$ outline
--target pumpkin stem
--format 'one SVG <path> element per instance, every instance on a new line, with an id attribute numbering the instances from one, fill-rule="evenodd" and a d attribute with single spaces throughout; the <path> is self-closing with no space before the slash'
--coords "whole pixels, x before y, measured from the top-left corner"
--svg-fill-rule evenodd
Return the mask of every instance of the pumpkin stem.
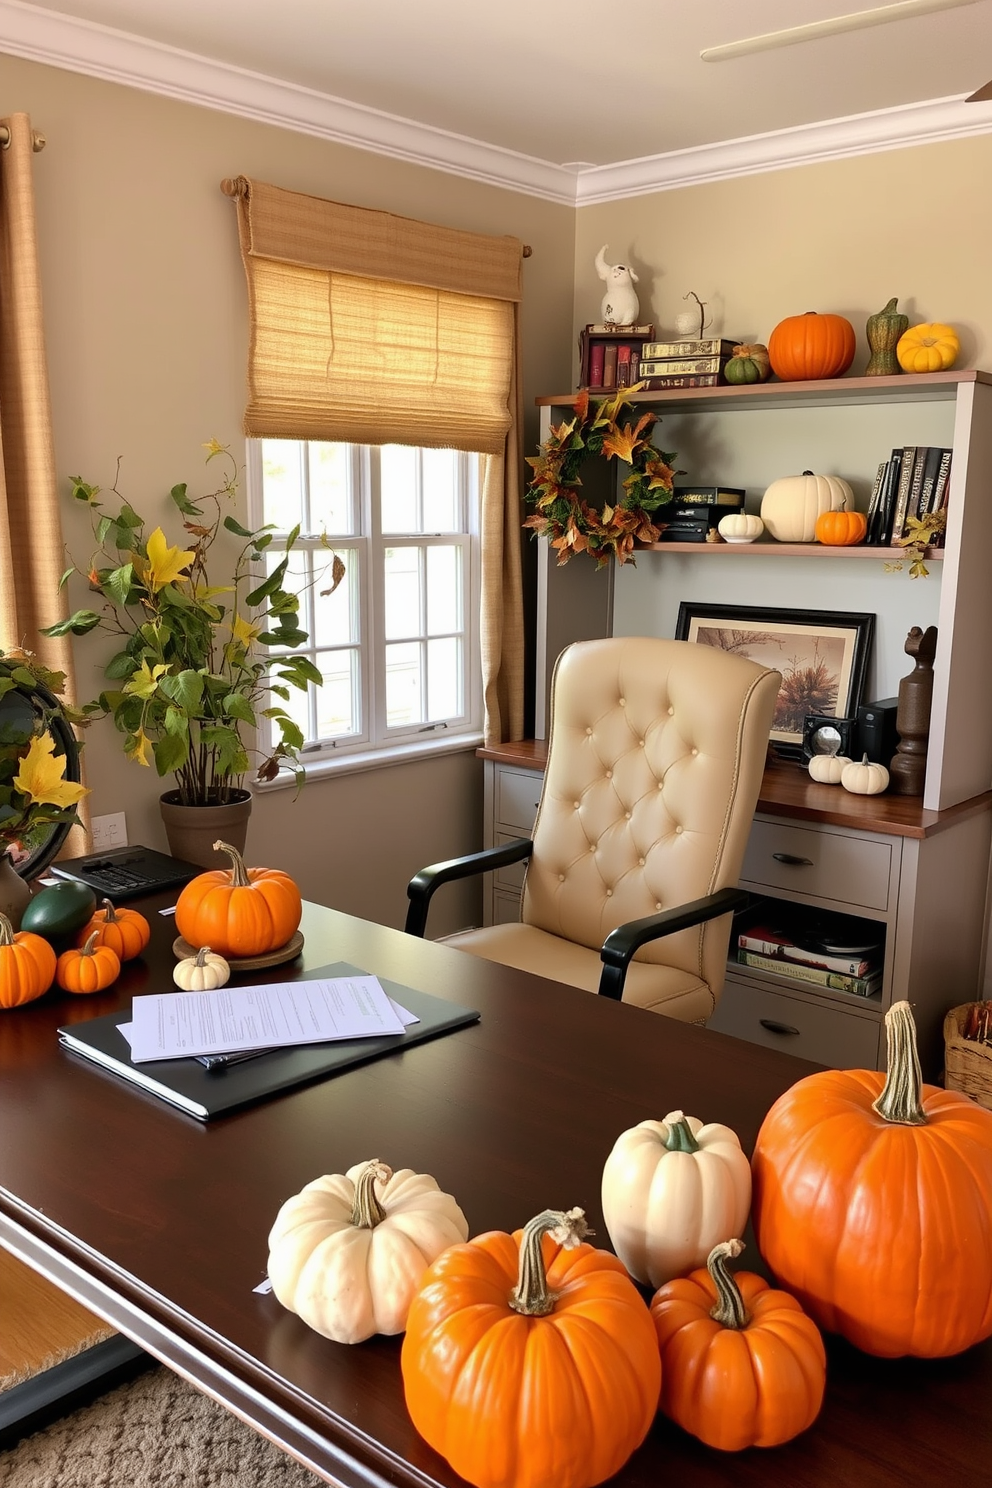
<path id="1" fill-rule="evenodd" d="M 528 1222 L 522 1234 L 517 1286 L 508 1300 L 512 1310 L 527 1316 L 544 1316 L 552 1311 L 558 1295 L 549 1290 L 541 1242 L 544 1234 L 549 1233 L 554 1241 L 565 1249 L 574 1248 L 588 1235 L 593 1233 L 586 1223 L 584 1211 L 578 1207 L 567 1211 L 545 1210 Z"/>
<path id="2" fill-rule="evenodd" d="M 352 1223 L 356 1228 L 373 1229 L 386 1218 L 386 1212 L 375 1195 L 374 1184 L 378 1180 L 384 1184 L 388 1182 L 392 1175 L 392 1170 L 377 1158 L 366 1163 L 355 1181 L 355 1194 L 352 1215 Z"/>
<path id="3" fill-rule="evenodd" d="M 194 963 L 196 967 L 200 968 L 204 967 L 206 963 L 205 959 L 210 950 L 210 946 L 203 946 L 197 950 L 195 957 Z"/>
<path id="4" fill-rule="evenodd" d="M 93 955 L 96 948 L 96 943 L 99 933 L 99 929 L 92 931 L 82 947 L 80 947 L 80 955 L 87 956 Z"/>
<path id="5" fill-rule="evenodd" d="M 667 1150 L 689 1153 L 696 1153 L 699 1149 L 699 1145 L 683 1113 L 680 1111 L 672 1113 L 668 1121 L 668 1137 L 665 1143 Z"/>
<path id="6" fill-rule="evenodd" d="M 117 918 L 116 913 L 112 902 L 109 898 L 105 898 L 101 901 L 104 911 L 104 922 L 108 924 L 117 923 Z"/>
<path id="7" fill-rule="evenodd" d="M 750 1320 L 741 1292 L 727 1266 L 728 1258 L 737 1258 L 744 1248 L 743 1242 L 736 1238 L 716 1245 L 708 1256 L 706 1264 L 718 1295 L 718 1301 L 709 1315 L 723 1327 L 738 1330 L 746 1328 Z"/>
<path id="8" fill-rule="evenodd" d="M 885 1084 L 878 1098 L 873 1103 L 873 1109 L 885 1120 L 893 1123 L 913 1125 L 927 1124 L 927 1118 L 922 1108 L 922 1074 L 918 1056 L 915 1025 L 909 1001 L 902 1000 L 892 1004 L 885 1016 L 887 1052 L 887 1071 Z"/>
<path id="9" fill-rule="evenodd" d="M 0 947 L 6 947 L 14 944 L 14 933 L 12 924 L 9 918 L 0 911 Z"/>
<path id="10" fill-rule="evenodd" d="M 214 850 L 223 852 L 229 856 L 232 862 L 231 875 L 231 884 L 235 887 L 252 887 L 251 882 L 242 857 L 238 849 L 218 839 L 212 845 Z"/>

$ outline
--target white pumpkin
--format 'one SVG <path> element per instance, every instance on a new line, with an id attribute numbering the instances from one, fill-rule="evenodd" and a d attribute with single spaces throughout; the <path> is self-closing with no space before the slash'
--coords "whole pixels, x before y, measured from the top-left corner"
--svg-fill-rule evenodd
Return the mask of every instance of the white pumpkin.
<path id="1" fill-rule="evenodd" d="M 889 771 L 883 765 L 869 761 L 866 754 L 861 762 L 852 762 L 845 766 L 841 776 L 841 786 L 852 793 L 871 795 L 884 792 L 889 784 Z"/>
<path id="2" fill-rule="evenodd" d="M 742 512 L 736 512 L 723 516 L 718 525 L 719 534 L 729 543 L 749 543 L 759 537 L 764 530 L 764 524 L 760 517 Z"/>
<path id="3" fill-rule="evenodd" d="M 319 1333 L 337 1342 L 357 1343 L 377 1333 L 393 1335 L 405 1329 L 409 1308 L 426 1270 L 443 1251 L 468 1239 L 468 1222 L 453 1197 L 441 1191 L 433 1177 L 404 1169 L 395 1172 L 375 1159 L 351 1167 L 346 1174 L 326 1175 L 311 1182 L 281 1206 L 269 1236 L 268 1274 L 277 1299 Z"/>
<path id="4" fill-rule="evenodd" d="M 802 475 L 779 478 L 768 487 L 762 499 L 760 513 L 762 520 L 774 539 L 781 542 L 810 543 L 814 541 L 816 521 L 821 514 L 834 510 L 854 509 L 853 491 L 846 481 L 837 477 L 817 475 L 805 470 Z"/>
<path id="5" fill-rule="evenodd" d="M 849 757 L 838 755 L 812 755 L 808 765 L 808 773 L 813 780 L 820 783 L 840 784 L 844 768 L 853 762 Z"/>
<path id="6" fill-rule="evenodd" d="M 660 1121 L 647 1120 L 621 1134 L 606 1161 L 602 1181 L 602 1209 L 613 1248 L 634 1279 L 654 1288 L 701 1265 L 721 1235 L 739 1235 L 746 1223 L 751 1201 L 751 1170 L 734 1131 L 717 1123 L 707 1124 L 676 1110 Z"/>
<path id="7" fill-rule="evenodd" d="M 179 961 L 173 971 L 173 980 L 180 989 L 187 991 L 200 991 L 217 989 L 226 985 L 230 977 L 230 966 L 226 959 L 210 951 L 209 947 L 202 947 L 192 956 Z"/>

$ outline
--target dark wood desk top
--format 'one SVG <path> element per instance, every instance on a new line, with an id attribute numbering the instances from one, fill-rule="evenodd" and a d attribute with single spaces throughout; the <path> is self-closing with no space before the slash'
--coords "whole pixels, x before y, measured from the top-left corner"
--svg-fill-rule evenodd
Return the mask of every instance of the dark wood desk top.
<path id="1" fill-rule="evenodd" d="M 617 1134 L 639 1120 L 678 1108 L 734 1126 L 748 1151 L 770 1102 L 812 1067 L 791 1057 L 504 969 L 331 911 L 307 906 L 305 960 L 294 973 L 339 960 L 481 1009 L 479 1024 L 204 1125 L 59 1049 L 56 1026 L 127 1007 L 132 994 L 171 987 L 173 922 L 154 913 L 165 897 L 148 902 L 154 937 L 144 959 L 129 964 L 116 988 L 86 999 L 56 993 L 0 1019 L 0 1241 L 326 1476 L 346 1488 L 454 1488 L 460 1481 L 416 1435 L 403 1408 L 398 1339 L 377 1338 L 351 1348 L 324 1340 L 268 1296 L 252 1293 L 265 1274 L 268 1230 L 282 1201 L 311 1179 L 370 1157 L 432 1173 L 461 1203 L 473 1232 L 517 1227 L 544 1206 L 584 1206 L 602 1244 L 608 1244 L 600 1206 L 600 1170 Z M 615 1482 L 625 1488 L 677 1483 L 683 1488 L 839 1488 L 921 1488 L 938 1482 L 987 1483 L 992 1459 L 992 1342 L 942 1363 L 875 1361 L 834 1340 L 826 1402 L 819 1421 L 800 1439 L 782 1448 L 723 1457 L 661 1419 Z M 742 1263 L 757 1264 L 753 1243 Z M 280 979 L 277 969 L 253 979 Z"/>

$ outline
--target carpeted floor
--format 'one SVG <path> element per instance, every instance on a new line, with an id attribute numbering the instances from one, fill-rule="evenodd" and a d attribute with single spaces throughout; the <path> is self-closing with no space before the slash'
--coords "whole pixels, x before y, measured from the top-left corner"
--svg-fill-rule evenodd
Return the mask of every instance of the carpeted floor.
<path id="1" fill-rule="evenodd" d="M 166 1368 L 156 1367 L 0 1454 L 0 1485 L 4 1488 L 316 1488 L 322 1481 Z"/>

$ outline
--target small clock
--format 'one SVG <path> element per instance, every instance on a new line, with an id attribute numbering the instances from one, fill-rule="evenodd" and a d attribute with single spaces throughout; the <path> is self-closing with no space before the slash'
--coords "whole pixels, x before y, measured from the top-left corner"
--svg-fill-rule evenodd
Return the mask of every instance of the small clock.
<path id="1" fill-rule="evenodd" d="M 853 758 L 857 721 L 852 718 L 839 718 L 828 715 L 811 714 L 804 718 L 802 753 L 804 760 L 808 762 L 814 755 L 839 755 Z"/>

